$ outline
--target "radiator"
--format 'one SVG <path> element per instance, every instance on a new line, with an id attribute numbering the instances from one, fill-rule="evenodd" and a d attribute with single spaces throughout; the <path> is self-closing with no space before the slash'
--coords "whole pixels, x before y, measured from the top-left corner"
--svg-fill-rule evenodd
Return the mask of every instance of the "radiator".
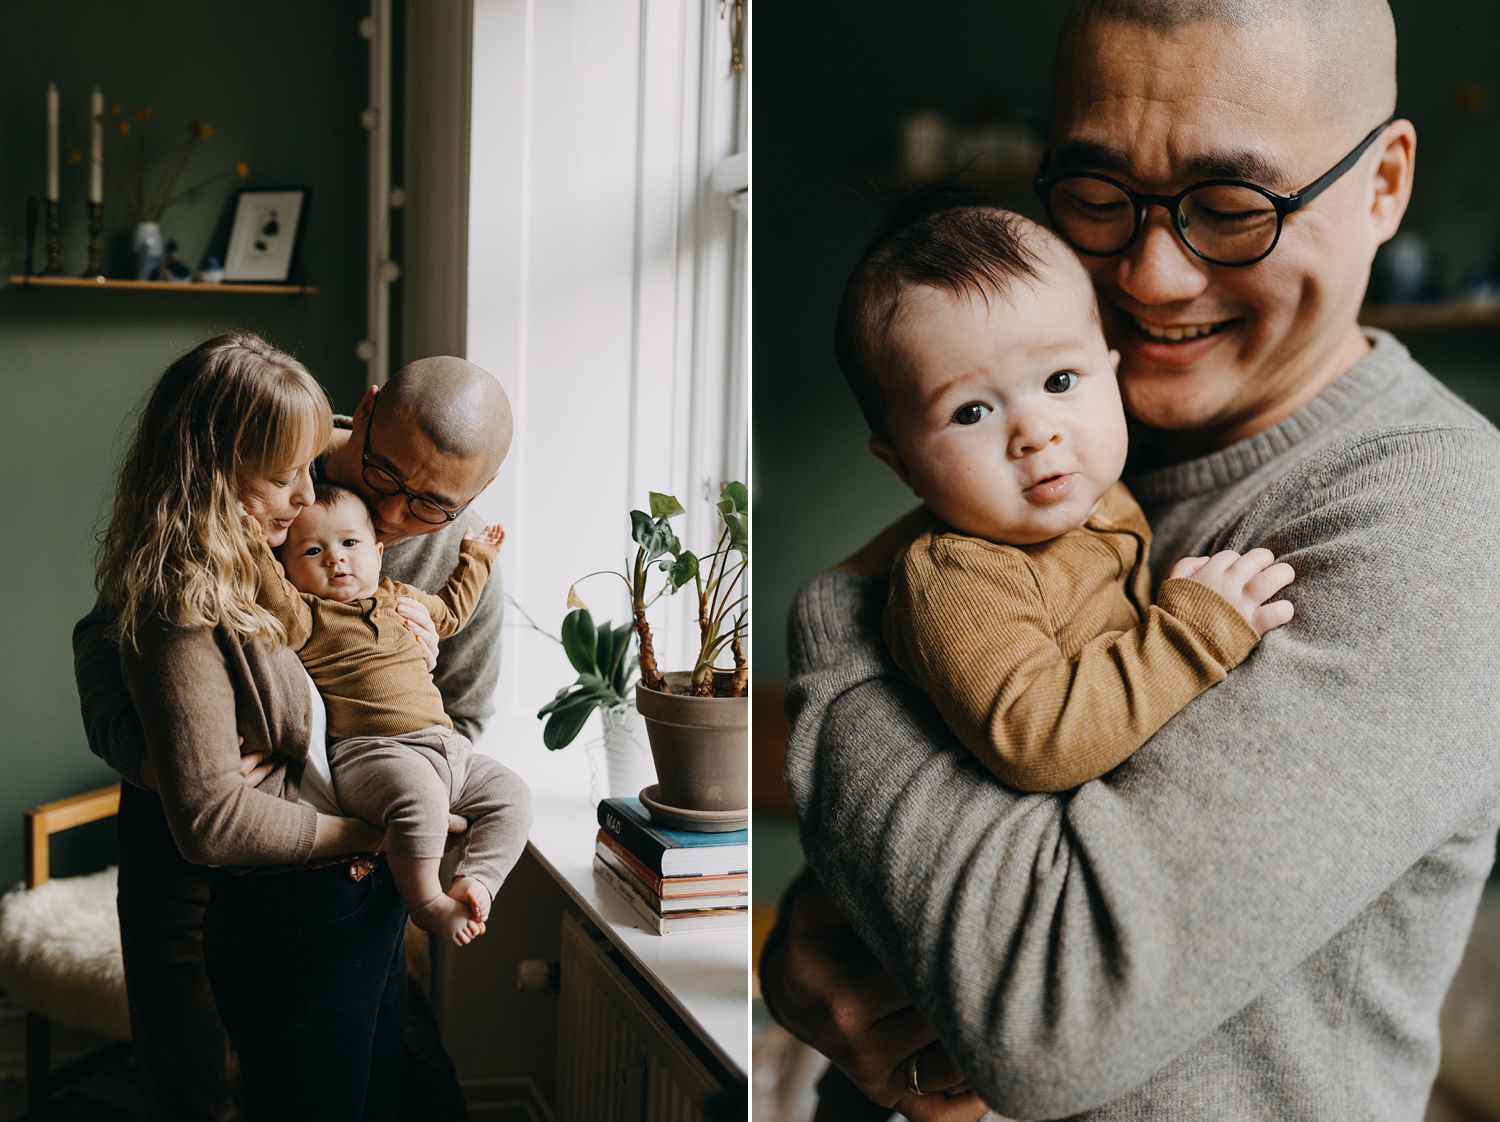
<path id="1" fill-rule="evenodd" d="M 706 1122 L 705 1105 L 722 1092 L 721 1086 L 611 958 L 606 943 L 602 947 L 572 915 L 563 914 L 561 944 L 561 1008 L 558 1039 L 557 1122 Z"/>

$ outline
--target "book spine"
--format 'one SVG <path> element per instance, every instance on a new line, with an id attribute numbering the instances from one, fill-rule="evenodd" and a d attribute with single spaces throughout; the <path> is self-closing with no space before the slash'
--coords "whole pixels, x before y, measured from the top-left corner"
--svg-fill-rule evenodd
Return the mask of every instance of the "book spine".
<path id="1" fill-rule="evenodd" d="M 603 863 L 607 872 L 616 875 L 644 900 L 658 914 L 666 910 L 662 905 L 662 899 L 659 894 L 651 890 L 631 868 L 621 861 L 610 851 L 595 854 L 596 864 Z"/>
<path id="2" fill-rule="evenodd" d="M 610 806 L 610 800 L 604 800 L 599 804 L 598 819 L 601 828 L 614 837 L 626 848 L 660 876 L 663 870 L 662 858 L 668 847 L 659 839 L 654 837 L 631 818 L 615 807 Z"/>
<path id="3" fill-rule="evenodd" d="M 604 850 L 607 857 L 612 856 L 616 858 L 638 876 L 657 894 L 661 896 L 665 878 L 654 872 L 638 857 L 627 849 L 617 838 L 601 828 L 597 839 L 596 848 Z"/>
<path id="4" fill-rule="evenodd" d="M 653 912 L 618 874 L 596 855 L 594 866 L 596 872 L 604 882 L 620 895 L 647 924 L 648 929 L 663 935 L 663 921 L 661 916 Z"/>

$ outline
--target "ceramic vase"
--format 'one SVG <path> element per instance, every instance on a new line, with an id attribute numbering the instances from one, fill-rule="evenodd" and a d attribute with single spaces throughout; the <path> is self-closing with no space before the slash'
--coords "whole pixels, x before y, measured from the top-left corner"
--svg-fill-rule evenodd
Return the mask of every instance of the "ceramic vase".
<path id="1" fill-rule="evenodd" d="M 622 705 L 600 710 L 606 764 L 608 795 L 617 798 L 638 796 L 641 790 L 656 782 L 657 778 L 646 734 L 644 720 L 633 707 Z"/>
<path id="2" fill-rule="evenodd" d="M 155 279 L 163 254 L 163 243 L 160 225 L 155 222 L 138 222 L 134 228 L 132 245 L 134 258 L 134 279 L 143 281 Z"/>

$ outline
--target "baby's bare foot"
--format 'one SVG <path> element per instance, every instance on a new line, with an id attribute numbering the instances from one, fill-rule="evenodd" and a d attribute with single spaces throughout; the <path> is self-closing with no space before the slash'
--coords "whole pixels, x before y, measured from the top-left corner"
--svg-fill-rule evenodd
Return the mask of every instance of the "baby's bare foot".
<path id="1" fill-rule="evenodd" d="M 458 946 L 466 945 L 485 931 L 484 922 L 477 920 L 469 905 L 446 895 L 439 895 L 421 904 L 408 904 L 411 918 L 418 928 Z"/>
<path id="2" fill-rule="evenodd" d="M 472 915 L 481 925 L 487 922 L 492 900 L 490 893 L 483 883 L 472 877 L 462 876 L 454 880 L 447 893 L 450 898 L 468 906 Z"/>

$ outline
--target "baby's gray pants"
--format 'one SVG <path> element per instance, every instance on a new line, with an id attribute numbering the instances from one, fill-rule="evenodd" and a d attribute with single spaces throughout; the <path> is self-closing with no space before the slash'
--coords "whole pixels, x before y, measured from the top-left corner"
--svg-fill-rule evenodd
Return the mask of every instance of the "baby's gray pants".
<path id="1" fill-rule="evenodd" d="M 412 858 L 442 858 L 450 810 L 471 822 L 455 876 L 475 876 L 494 896 L 523 851 L 532 819 L 530 792 L 523 779 L 490 757 L 474 752 L 468 739 L 440 725 L 395 737 L 349 737 L 329 744 L 328 753 L 335 794 L 344 812 L 386 828 L 385 848 L 390 854 Z"/>

